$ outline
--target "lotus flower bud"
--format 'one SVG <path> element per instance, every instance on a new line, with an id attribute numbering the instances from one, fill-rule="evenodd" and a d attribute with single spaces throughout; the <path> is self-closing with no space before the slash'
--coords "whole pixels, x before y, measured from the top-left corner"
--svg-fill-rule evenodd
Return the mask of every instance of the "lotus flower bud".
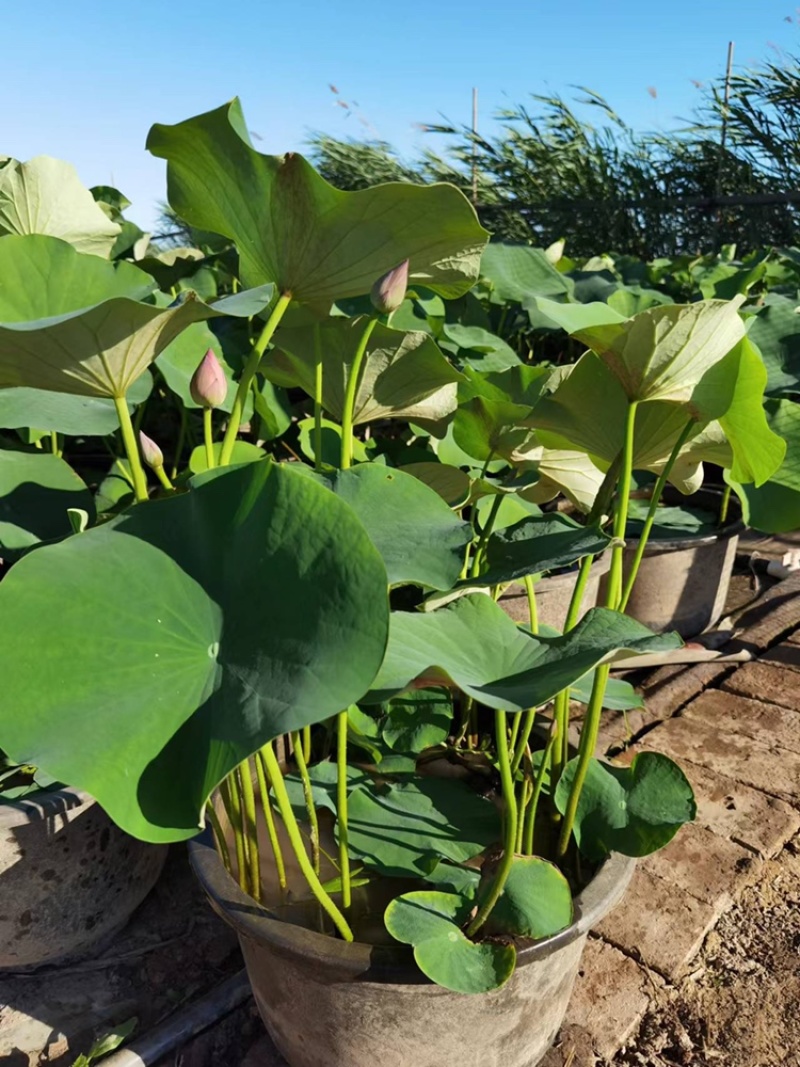
<path id="1" fill-rule="evenodd" d="M 228 389 L 228 383 L 222 367 L 213 350 L 208 349 L 191 379 L 190 386 L 190 394 L 195 403 L 203 407 L 216 408 L 223 404 L 226 398 Z"/>
<path id="2" fill-rule="evenodd" d="M 409 260 L 407 259 L 385 274 L 374 283 L 371 292 L 371 301 L 376 310 L 382 314 L 388 314 L 396 310 L 404 301 L 408 284 Z"/>
<path id="3" fill-rule="evenodd" d="M 162 451 L 158 445 L 148 436 L 144 433 L 140 431 L 139 438 L 142 455 L 145 463 L 153 470 L 157 470 L 163 467 L 164 459 Z"/>

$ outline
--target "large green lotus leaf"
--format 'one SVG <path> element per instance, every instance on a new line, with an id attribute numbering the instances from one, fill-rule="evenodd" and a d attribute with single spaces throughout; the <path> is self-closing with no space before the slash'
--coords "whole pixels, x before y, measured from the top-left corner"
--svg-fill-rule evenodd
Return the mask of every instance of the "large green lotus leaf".
<path id="1" fill-rule="evenodd" d="M 514 857 L 503 891 L 491 913 L 484 928 L 487 934 L 503 934 L 535 939 L 551 936 L 571 924 L 573 917 L 572 891 L 566 879 L 556 866 L 539 857 L 518 855 Z M 494 873 L 492 869 L 485 869 L 477 901 L 480 905 Z"/>
<path id="2" fill-rule="evenodd" d="M 496 457 L 508 457 L 523 446 L 530 436 L 530 432 L 522 423 L 530 416 L 531 410 L 530 406 L 503 400 L 487 399 L 482 396 L 476 396 L 459 404 L 453 423 L 453 438 L 457 446 L 473 460 L 484 462 Z"/>
<path id="3" fill-rule="evenodd" d="M 543 250 L 520 244 L 493 242 L 487 246 L 483 254 L 480 271 L 481 277 L 490 283 L 492 301 L 499 303 L 524 303 L 536 297 L 557 297 L 566 298 L 572 293 L 573 285 L 572 280 L 560 273 L 548 259 Z"/>
<path id="4" fill-rule="evenodd" d="M 69 244 L 54 237 L 37 235 L 0 237 L 0 276 L 4 280 L 0 290 L 0 324 L 24 324 L 51 319 L 89 308 L 103 301 L 125 297 L 138 302 L 147 298 L 155 288 L 153 279 L 132 264 L 125 262 L 111 263 L 96 256 L 83 255 Z"/>
<path id="5" fill-rule="evenodd" d="M 443 183 L 425 187 L 397 182 L 355 192 L 340 192 L 324 180 L 302 156 L 292 152 L 283 157 L 263 155 L 252 147 L 238 99 L 174 126 L 154 125 L 146 145 L 154 155 L 168 160 L 168 198 L 173 209 L 191 225 L 225 235 L 237 243 L 242 279 L 249 287 L 269 282 L 298 301 L 323 304 L 368 293 L 377 279 L 406 259 L 410 260 L 409 281 L 426 287 L 446 298 L 457 297 L 469 290 L 479 274 L 480 256 L 488 236 L 466 198 L 452 186 Z"/>
<path id="6" fill-rule="evenodd" d="M 657 753 L 639 753 L 628 767 L 615 767 L 592 759 L 579 799 L 574 828 L 575 837 L 581 852 L 591 860 L 600 860 L 613 851 L 636 857 L 645 856 L 665 846 L 674 837 L 680 826 L 695 819 L 696 806 L 691 786 L 680 768 L 667 757 Z M 555 791 L 555 803 L 561 814 L 565 812 L 578 761 L 573 759 L 566 766 Z"/>
<path id="7" fill-rule="evenodd" d="M 29 453 L 0 450 L 0 557 L 9 560 L 40 542 L 53 541 L 69 536 L 72 531 L 67 509 L 79 509 L 88 513 L 90 521 L 94 521 L 95 511 L 92 496 L 85 484 L 64 460 L 55 455 L 44 453 Z"/>
<path id="8" fill-rule="evenodd" d="M 598 354 L 616 376 L 630 400 L 661 400 L 687 404 L 692 398 L 695 388 L 708 370 L 721 360 L 744 337 L 745 327 L 739 313 L 740 299 L 729 301 L 700 301 L 687 305 L 665 305 L 647 310 L 624 322 L 578 329 L 573 335 Z"/>
<path id="9" fill-rule="evenodd" d="M 450 732 L 453 715 L 452 695 L 444 689 L 417 690 L 406 696 L 396 698 L 390 702 L 381 732 L 382 739 L 391 749 L 401 753 L 420 753 L 426 749 L 444 744 Z"/>
<path id="10" fill-rule="evenodd" d="M 690 417 L 696 419 L 695 437 L 707 424 L 718 420 L 731 447 L 732 462 L 741 480 L 765 481 L 779 466 L 784 447 L 769 427 L 761 405 L 766 376 L 759 354 L 745 337 L 695 381 L 690 398 L 680 401 L 651 399 L 638 403 L 634 440 L 634 469 L 660 472 Z M 578 448 L 602 464 L 610 464 L 622 451 L 628 402 L 624 390 L 611 369 L 593 352 L 586 352 L 574 366 L 562 372 L 556 390 L 537 404 L 529 421 L 537 430 L 537 436 L 545 445 Z M 685 489 L 685 477 L 669 478 L 680 488 Z"/>
<path id="11" fill-rule="evenodd" d="M 344 500 L 359 518 L 385 563 L 390 585 L 414 583 L 439 590 L 450 589 L 458 579 L 463 563 L 464 551 L 473 534 L 471 525 L 458 518 L 436 492 L 411 475 L 377 464 L 364 463 L 353 468 L 336 472 L 325 478 L 334 492 Z"/>
<path id="12" fill-rule="evenodd" d="M 554 326 L 560 327 L 571 335 L 583 329 L 587 329 L 603 325 L 622 323 L 626 321 L 626 316 L 613 308 L 607 302 L 595 301 L 584 303 L 561 303 L 544 298 L 536 298 L 533 303 L 539 312 Z"/>
<path id="13" fill-rule="evenodd" d="M 516 469 L 521 472 L 533 470 L 538 474 L 538 481 L 532 486 L 521 491 L 523 499 L 536 504 L 545 503 L 558 497 L 561 493 L 582 512 L 586 513 L 590 511 L 604 479 L 604 473 L 586 453 L 570 449 L 547 448 L 542 445 L 535 444 L 531 448 L 529 440 L 522 449 L 512 454 L 511 459 Z"/>
<path id="14" fill-rule="evenodd" d="M 455 410 L 458 384 L 463 376 L 452 367 L 429 335 L 420 331 L 405 333 L 378 324 L 373 330 L 366 350 L 355 400 L 353 419 L 355 425 L 386 418 L 437 420 L 445 418 Z M 323 371 L 323 408 L 340 421 L 353 359 L 367 323 L 367 317 L 354 318 L 332 317 L 317 327 L 283 329 L 277 334 L 275 347 L 262 361 L 260 370 L 276 385 L 301 388 L 312 397 L 315 390 L 316 332 L 319 328 Z"/>
<path id="15" fill-rule="evenodd" d="M 134 508 L 102 526 L 31 553 L 13 567 L 0 586 L 0 746 L 13 758 L 41 766 L 60 780 L 90 791 L 121 827 L 148 841 L 184 840 L 197 832 L 206 797 L 232 768 L 271 738 L 329 717 L 359 698 L 373 680 L 384 653 L 388 621 L 386 569 L 353 512 L 330 492 L 287 466 L 264 461 L 196 478 L 190 491 Z"/>
<path id="16" fill-rule="evenodd" d="M 584 556 L 598 554 L 608 546 L 610 539 L 598 526 L 585 527 L 563 515 L 548 515 L 537 517 L 531 516 L 490 536 L 486 549 L 486 569 L 479 577 L 465 580 L 471 585 L 495 585 L 512 581 L 527 575 L 550 571 L 571 565 Z"/>
<path id="17" fill-rule="evenodd" d="M 783 462 L 767 483 L 759 486 L 737 483 L 733 478 L 729 479 L 734 486 L 742 504 L 744 521 L 753 528 L 765 533 L 783 533 L 793 531 L 800 527 L 800 405 L 789 400 L 766 400 L 764 407 L 771 429 L 780 436 L 787 446 Z"/>
<path id="18" fill-rule="evenodd" d="M 113 401 L 104 398 L 80 396 L 38 389 L 12 388 L 0 389 L 0 427 L 14 429 L 29 427 L 43 428 L 70 436 L 105 436 L 115 431 L 120 424 Z M 129 406 L 141 403 L 149 394 L 152 388 L 152 375 L 146 373 L 133 384 L 126 397 Z"/>
<path id="19" fill-rule="evenodd" d="M 461 928 L 469 917 L 470 902 L 460 895 L 433 890 L 423 890 L 404 894 L 394 899 L 387 908 L 384 917 L 386 928 L 396 940 L 414 946 L 414 957 L 420 969 L 430 980 L 443 987 L 464 994 L 488 993 L 503 986 L 513 974 L 516 962 L 516 951 L 513 944 L 491 941 L 477 943 L 468 939 Z"/>
<path id="20" fill-rule="evenodd" d="M 272 286 L 243 292 L 208 306 L 190 292 L 166 309 L 140 300 L 152 287 L 151 279 L 127 263 L 116 268 L 96 257 L 83 256 L 63 242 L 47 237 L 0 238 L 0 275 L 5 281 L 0 293 L 0 387 L 28 387 L 86 396 L 122 398 L 166 346 L 193 322 L 223 315 L 250 316 L 264 309 L 272 298 Z"/>
<path id="21" fill-rule="evenodd" d="M 763 405 L 764 392 L 767 381 L 767 372 L 760 354 L 748 338 L 744 337 L 721 362 L 712 367 L 696 388 L 692 401 L 704 422 L 709 418 L 717 418 L 732 452 L 731 479 L 741 483 L 754 483 L 757 488 L 768 480 L 782 464 L 786 451 L 785 441 L 770 428 Z M 727 383 L 732 383 L 729 397 L 725 395 Z"/>
<path id="22" fill-rule="evenodd" d="M 108 258 L 121 230 L 121 226 L 112 221 L 95 201 L 91 193 L 81 182 L 74 167 L 70 164 L 47 156 L 39 156 L 24 163 L 11 159 L 0 167 L 0 234 L 42 234 L 62 239 L 80 252 Z"/>
<path id="23" fill-rule="evenodd" d="M 443 327 L 443 335 L 451 344 L 450 346 L 466 364 L 483 371 L 500 371 L 521 364 L 519 356 L 503 339 L 479 326 L 468 326 L 457 323 L 446 323 Z"/>
<path id="24" fill-rule="evenodd" d="M 366 865 L 389 877 L 424 876 L 444 857 L 459 864 L 473 857 L 498 840 L 501 832 L 500 816 L 496 806 L 460 781 L 432 777 L 397 783 L 365 783 L 351 792 L 348 813 L 348 848 Z"/>
<path id="25" fill-rule="evenodd" d="M 599 664 L 611 661 L 620 653 L 641 653 L 671 650 L 682 646 L 677 634 L 656 635 L 636 621 L 604 608 L 592 608 L 569 634 L 558 637 L 534 636 L 519 628 L 488 595 L 465 595 L 439 609 L 428 613 L 393 612 L 386 656 L 368 699 L 381 702 L 406 689 L 451 684 L 476 700 L 491 707 L 519 711 L 543 704 Z"/>
<path id="26" fill-rule="evenodd" d="M 461 928 L 469 917 L 470 903 L 463 896 L 434 890 L 424 890 L 407 893 L 397 897 L 387 907 L 384 917 L 386 928 L 396 940 L 414 946 L 414 957 L 421 971 L 436 984 L 459 993 L 472 994 L 488 993 L 503 986 L 513 974 L 516 962 L 515 945 L 497 941 L 475 942 L 468 939 Z"/>
<path id="27" fill-rule="evenodd" d="M 748 336 L 761 352 L 768 374 L 767 395 L 778 397 L 796 394 L 800 389 L 800 316 L 797 312 L 798 300 L 775 293 L 769 293 L 764 300 L 764 304 L 749 324 Z"/>

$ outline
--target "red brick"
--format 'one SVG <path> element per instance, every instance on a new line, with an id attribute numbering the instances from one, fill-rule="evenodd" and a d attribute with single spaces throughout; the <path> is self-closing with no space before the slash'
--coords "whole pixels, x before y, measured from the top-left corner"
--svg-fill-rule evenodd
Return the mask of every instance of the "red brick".
<path id="1" fill-rule="evenodd" d="M 637 1028 L 648 1007 L 650 996 L 655 986 L 662 984 L 660 977 L 648 973 L 635 961 L 601 939 L 590 938 L 586 946 L 579 973 L 565 1020 L 565 1027 L 575 1027 L 590 1034 L 595 1052 L 604 1059 L 611 1059 Z"/>
<path id="2" fill-rule="evenodd" d="M 657 877 L 639 864 L 628 890 L 620 905 L 597 926 L 596 932 L 624 952 L 639 959 L 647 966 L 674 981 L 682 976 L 688 964 L 700 948 L 706 934 L 719 918 L 721 911 Z"/>
<path id="3" fill-rule="evenodd" d="M 721 689 L 750 698 L 777 705 L 800 712 L 800 678 L 795 670 L 787 670 L 785 665 L 779 665 L 762 661 L 744 664 L 722 683 Z M 798 669 L 800 671 L 800 647 L 791 645 L 797 655 Z"/>
<path id="4" fill-rule="evenodd" d="M 800 754 L 800 714 L 787 708 L 718 690 L 709 690 L 692 701 L 682 712 L 682 717 L 718 731 L 727 736 L 733 734 L 752 739 L 766 748 L 778 747 Z"/>
<path id="5" fill-rule="evenodd" d="M 720 731 L 717 727 L 703 725 L 700 721 L 682 716 L 665 722 L 646 735 L 637 744 L 637 749 L 663 752 L 681 765 L 686 761 L 709 769 L 784 800 L 796 806 L 800 805 L 800 756 L 775 745 L 768 748 L 746 736 Z"/>

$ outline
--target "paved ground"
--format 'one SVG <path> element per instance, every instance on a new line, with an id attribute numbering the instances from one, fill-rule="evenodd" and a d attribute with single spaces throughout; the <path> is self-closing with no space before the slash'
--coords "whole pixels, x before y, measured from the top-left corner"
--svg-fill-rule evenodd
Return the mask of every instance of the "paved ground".
<path id="1" fill-rule="evenodd" d="M 565 1025 L 544 1067 L 591 1067 L 602 1064 L 707 1067 L 800 1067 L 800 1039 L 781 1010 L 787 995 L 800 996 L 800 927 L 785 916 L 778 931 L 770 919 L 779 905 L 800 903 L 800 864 L 795 853 L 800 827 L 800 574 L 774 586 L 739 618 L 740 633 L 730 648 L 745 647 L 756 657 L 750 664 L 660 668 L 642 680 L 645 711 L 608 717 L 601 736 L 602 751 L 626 762 L 638 751 L 661 751 L 680 761 L 698 794 L 698 817 L 667 849 L 641 862 L 623 905 L 603 922 L 590 941 Z M 137 1013 L 146 1030 L 178 1005 L 232 973 L 240 964 L 233 937 L 203 904 L 178 851 L 162 884 L 113 951 L 68 975 L 46 974 L 35 980 L 0 981 L 0 1032 L 36 1019 L 51 1032 L 39 1062 L 68 1066 L 94 1030 Z M 281 1067 L 248 1002 L 220 1023 L 161 1062 L 158 1067 Z M 730 1030 L 749 1004 L 752 1015 L 772 1004 L 767 1037 L 748 1031 L 753 1055 L 739 1039 L 736 1053 L 725 1052 L 715 1027 Z M 732 590 L 739 609 L 754 597 L 748 576 Z M 28 1067 L 28 1057 L 0 1054 L 0 1066 Z M 773 542 L 758 546 L 763 555 L 780 555 L 785 545 Z M 789 931 L 796 941 L 779 957 L 775 945 Z M 711 1008 L 714 991 L 728 990 L 728 1017 L 721 995 Z M 769 976 L 780 976 L 771 994 Z M 753 930 L 763 935 L 760 950 Z"/>

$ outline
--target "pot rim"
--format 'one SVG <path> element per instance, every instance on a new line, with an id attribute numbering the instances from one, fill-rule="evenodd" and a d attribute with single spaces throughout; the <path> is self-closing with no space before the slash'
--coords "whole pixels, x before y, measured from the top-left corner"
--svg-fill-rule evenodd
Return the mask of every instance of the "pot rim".
<path id="1" fill-rule="evenodd" d="M 188 842 L 190 864 L 213 908 L 241 936 L 252 942 L 269 944 L 270 949 L 284 956 L 305 958 L 312 965 L 334 969 L 345 977 L 409 984 L 430 983 L 415 964 L 411 947 L 398 944 L 375 946 L 361 942 L 348 942 L 280 919 L 244 892 L 225 868 L 214 844 L 212 831 L 207 827 L 201 834 Z M 517 950 L 517 966 L 524 966 L 544 958 L 587 934 L 592 927 L 620 901 L 632 877 L 636 862 L 634 858 L 612 853 L 601 865 L 594 877 L 574 900 L 575 917 L 570 926 L 547 938 L 532 942 Z"/>
<path id="2" fill-rule="evenodd" d="M 726 524 L 713 533 L 702 536 L 688 535 L 662 539 L 650 537 L 644 555 L 651 555 L 664 551 L 668 551 L 713 545 L 738 535 L 746 529 L 746 525 L 742 518 L 740 501 L 732 495 L 731 500 L 731 507 L 739 512 L 738 517 L 730 519 Z M 704 502 L 711 506 L 722 499 L 722 491 L 713 487 L 703 487 L 686 497 L 673 487 L 668 487 L 663 496 L 668 500 L 677 500 L 679 506 L 682 501 L 694 499 L 701 507 Z M 639 542 L 638 538 L 626 538 L 626 548 L 635 549 Z"/>
<path id="3" fill-rule="evenodd" d="M 34 823 L 96 802 L 89 792 L 76 788 L 62 786 L 54 789 L 43 789 L 17 800 L 0 800 L 0 828 L 12 827 L 27 823 Z"/>

